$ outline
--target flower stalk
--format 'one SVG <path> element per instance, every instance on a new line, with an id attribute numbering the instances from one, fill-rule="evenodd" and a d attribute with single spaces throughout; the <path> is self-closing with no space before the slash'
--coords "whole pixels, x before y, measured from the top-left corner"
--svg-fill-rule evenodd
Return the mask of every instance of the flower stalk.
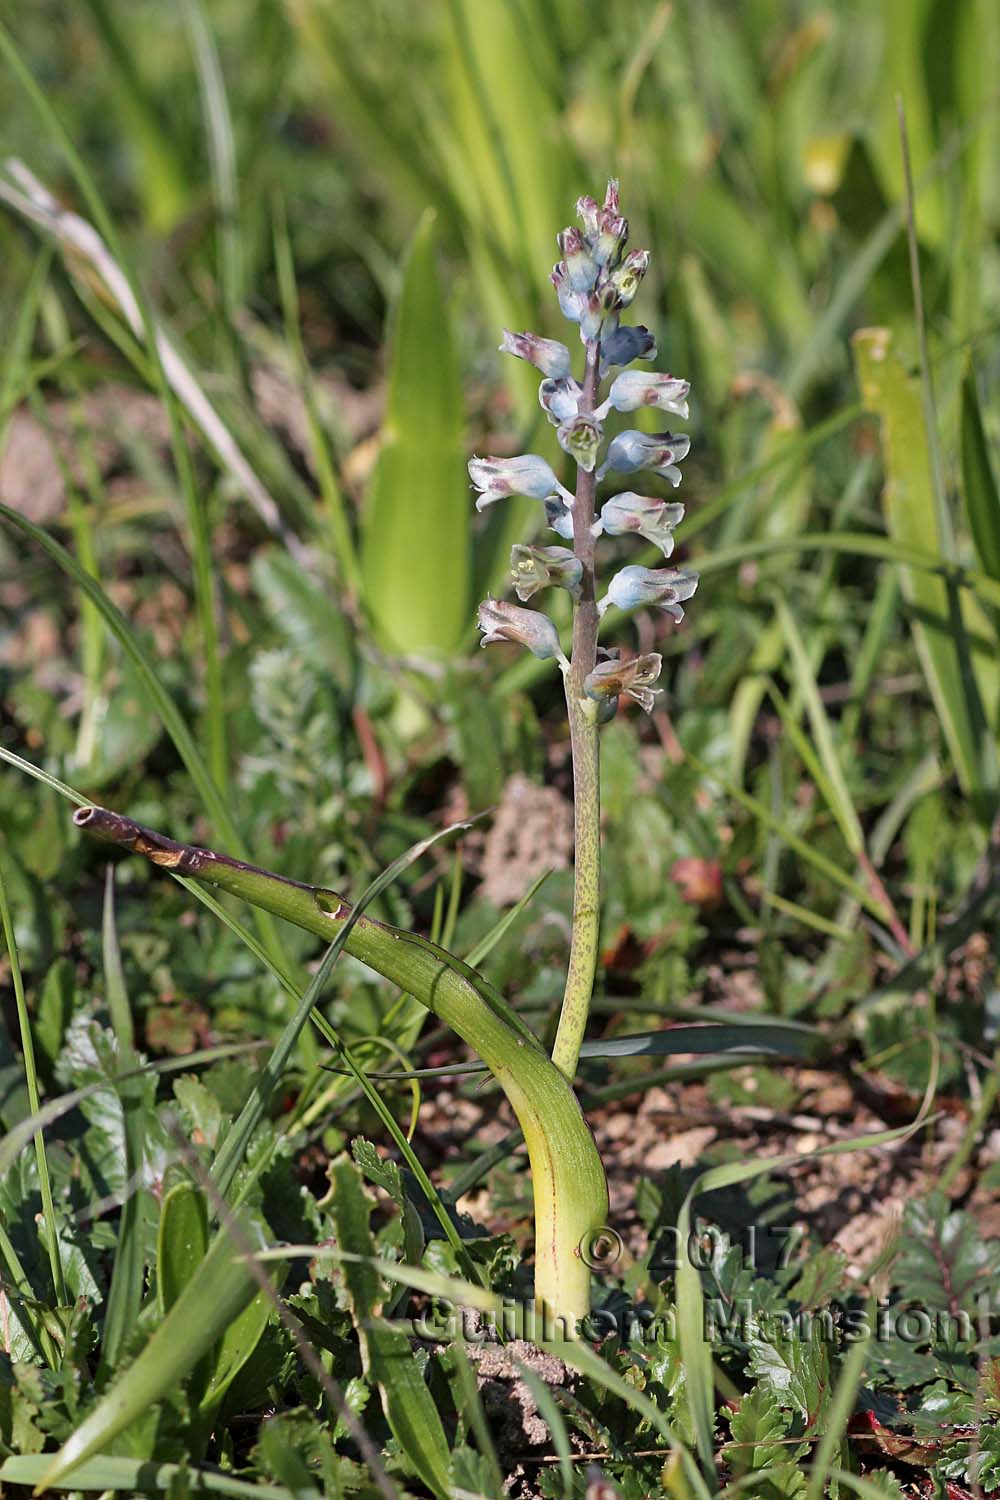
<path id="1" fill-rule="evenodd" d="M 678 463 L 687 455 L 689 439 L 667 431 L 651 434 L 629 428 L 614 435 L 599 463 L 607 418 L 647 407 L 687 419 L 689 383 L 669 373 L 620 368 L 656 356 L 655 340 L 644 326 L 622 327 L 619 317 L 637 293 L 651 258 L 646 250 L 626 251 L 629 225 L 620 212 L 618 183 L 611 181 L 602 207 L 586 196 L 576 206 L 584 229 L 566 228 L 556 237 L 563 257 L 550 275 L 564 317 L 577 324 L 585 352 L 582 383 L 573 378 L 568 348 L 534 334 L 505 331 L 501 351 L 529 361 L 544 375 L 538 397 L 562 449 L 577 462 L 576 487 L 571 495 L 541 455 L 471 461 L 468 471 L 479 494 L 477 509 L 513 492 L 542 500 L 547 524 L 573 546 L 572 558 L 562 549 L 516 546 L 512 554 L 512 584 L 523 602 L 548 585 L 566 588 L 574 600 L 572 647 L 568 660 L 553 649 L 550 630 L 515 607 L 517 629 L 495 626 L 498 601 L 488 601 L 481 612 L 484 645 L 499 639 L 518 639 L 538 656 L 557 657 L 563 672 L 573 764 L 575 843 L 573 916 L 566 985 L 551 1058 L 568 1080 L 575 1076 L 597 972 L 600 913 L 600 787 L 599 726 L 614 716 L 622 695 L 652 710 L 662 659 L 655 651 L 626 660 L 598 648 L 599 623 L 607 608 L 657 607 L 679 624 L 698 580 L 689 570 L 624 567 L 613 577 L 603 598 L 598 599 L 595 559 L 598 536 L 635 534 L 656 542 L 667 559 L 673 552 L 673 531 L 683 517 L 683 506 L 628 490 L 610 498 L 596 515 L 598 487 L 611 471 L 628 475 L 645 469 L 675 488 L 682 482 Z M 619 368 L 603 402 L 600 384 Z"/>

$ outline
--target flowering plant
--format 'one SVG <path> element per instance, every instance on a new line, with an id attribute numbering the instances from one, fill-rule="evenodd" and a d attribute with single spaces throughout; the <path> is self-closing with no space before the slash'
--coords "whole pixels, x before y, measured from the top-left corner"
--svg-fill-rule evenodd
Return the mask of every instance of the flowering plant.
<path id="1" fill-rule="evenodd" d="M 574 766 L 575 872 L 573 928 L 565 994 L 552 1058 L 569 1078 L 575 1073 L 592 994 L 598 949 L 600 862 L 598 726 L 614 716 L 622 695 L 652 711 L 663 658 L 655 652 L 625 659 L 598 646 L 599 622 L 611 606 L 627 612 L 644 605 L 662 610 L 678 625 L 697 586 L 698 574 L 686 569 L 629 565 L 616 572 L 599 599 L 595 561 L 598 537 L 634 534 L 656 544 L 668 560 L 684 506 L 629 490 L 610 496 L 597 512 L 597 486 L 612 473 L 632 474 L 645 470 L 678 488 L 690 440 L 672 432 L 618 431 L 605 446 L 605 424 L 612 412 L 628 413 L 647 406 L 686 420 L 689 383 L 671 374 L 623 368 L 656 357 L 656 342 L 646 327 L 622 325 L 620 316 L 633 300 L 650 261 L 648 250 L 627 250 L 628 222 L 620 213 L 618 182 L 609 182 L 603 206 L 584 196 L 576 204 L 583 228 L 569 227 L 557 236 L 562 255 L 551 275 L 563 316 L 578 326 L 585 353 L 581 381 L 574 378 L 569 347 L 529 332 L 504 331 L 501 351 L 531 363 L 542 373 L 538 397 L 562 449 L 575 460 L 576 489 L 568 490 L 540 454 L 471 459 L 469 469 L 480 509 L 512 494 L 541 500 L 548 526 L 572 547 L 517 544 L 513 549 L 511 582 L 523 605 L 546 587 L 564 588 L 573 598 L 572 647 L 565 655 L 554 623 L 545 613 L 489 598 L 478 609 L 483 644 L 514 640 L 542 659 L 557 659 L 564 678 Z M 616 370 L 605 398 L 600 387 Z"/>

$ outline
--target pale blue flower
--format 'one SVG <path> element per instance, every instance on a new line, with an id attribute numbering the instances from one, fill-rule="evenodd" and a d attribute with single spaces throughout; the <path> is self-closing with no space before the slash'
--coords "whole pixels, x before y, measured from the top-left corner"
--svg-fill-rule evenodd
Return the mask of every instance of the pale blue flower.
<path id="1" fill-rule="evenodd" d="M 631 565 L 619 571 L 612 579 L 605 597 L 597 606 L 601 615 L 612 605 L 626 611 L 643 606 L 661 608 L 678 624 L 685 618 L 681 602 L 690 599 L 696 591 L 699 579 L 697 572 L 676 569 L 649 569 L 636 565 Z"/>
<path id="2" fill-rule="evenodd" d="M 605 502 L 600 513 L 601 530 L 610 535 L 636 534 L 660 547 L 664 557 L 670 557 L 674 548 L 673 531 L 684 517 L 684 506 L 676 502 L 670 502 L 629 492 L 623 492 Z"/>
<path id="3" fill-rule="evenodd" d="M 689 414 L 687 402 L 690 386 L 688 382 L 668 374 L 656 372 L 625 371 L 617 376 L 610 389 L 607 400 L 601 410 L 602 415 L 612 408 L 622 412 L 629 412 L 648 405 L 672 413 L 686 420 Z"/>
<path id="4" fill-rule="evenodd" d="M 598 473 L 599 480 L 610 468 L 622 473 L 630 473 L 642 469 L 649 469 L 666 479 L 676 488 L 681 482 L 681 472 L 675 465 L 686 456 L 690 446 L 689 437 L 669 433 L 649 434 L 628 428 L 614 437 L 609 445 L 605 461 Z"/>
<path id="5" fill-rule="evenodd" d="M 566 540 L 572 541 L 574 537 L 573 520 L 571 506 L 558 497 L 554 496 L 546 498 L 544 502 L 546 521 L 550 528 Z M 568 497 L 570 504 L 573 497 Z"/>
<path id="6" fill-rule="evenodd" d="M 529 332 L 515 333 L 505 329 L 500 350 L 530 363 L 540 370 L 545 376 L 557 379 L 568 377 L 571 370 L 571 358 L 569 349 L 561 342 L 544 338 Z"/>
<path id="7" fill-rule="evenodd" d="M 528 454 L 505 459 L 493 457 L 484 459 L 476 457 L 468 462 L 468 471 L 473 484 L 479 492 L 475 507 L 480 511 L 499 500 L 512 495 L 522 495 L 542 500 L 551 495 L 563 493 L 563 489 L 550 465 L 540 455 Z"/>
<path id="8" fill-rule="evenodd" d="M 562 651 L 557 630 L 553 622 L 542 612 L 523 608 L 503 600 L 489 598 L 480 604 L 478 614 L 478 627 L 483 633 L 482 646 L 497 642 L 511 641 L 526 646 L 539 660 L 557 659 L 565 670 L 569 665 Z"/>
<path id="9" fill-rule="evenodd" d="M 556 379 L 547 379 L 542 381 L 539 388 L 539 401 L 549 420 L 553 425 L 558 426 L 576 416 L 582 391 L 580 384 L 570 376 Z"/>

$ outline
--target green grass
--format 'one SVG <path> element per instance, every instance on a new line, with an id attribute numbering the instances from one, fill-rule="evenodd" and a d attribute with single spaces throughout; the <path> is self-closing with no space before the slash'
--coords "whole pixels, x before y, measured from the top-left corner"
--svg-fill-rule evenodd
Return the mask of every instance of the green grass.
<path id="1" fill-rule="evenodd" d="M 119 270 L 109 285 L 9 167 L 2 176 L 0 503 L 0 1480 L 20 1495 L 52 1473 L 66 1489 L 247 1495 L 498 1495 L 519 1455 L 526 1493 L 583 1497 L 591 1454 L 619 1494 L 886 1495 L 913 1474 L 998 1492 L 997 1246 L 975 1222 L 999 1191 L 995 1003 L 999 577 L 1000 20 L 987 0 L 668 5 L 570 0 L 185 1 L 89 0 L 70 18 L 27 6 L 1 30 L 3 151 L 98 232 Z M 547 1442 L 501 1441 L 476 1370 L 476 1340 L 413 1341 L 408 1320 L 465 1284 L 476 1307 L 522 1298 L 531 1280 L 530 1183 L 513 1115 L 501 1140 L 482 1126 L 502 1097 L 482 1074 L 438 1075 L 470 1053 L 413 998 L 348 957 L 319 969 L 319 935 L 275 920 L 131 858 L 109 860 L 73 826 L 67 796 L 355 899 L 367 890 L 371 917 L 466 953 L 520 1025 L 551 1044 L 565 965 L 572 882 L 558 869 L 519 907 L 497 910 L 480 882 L 476 841 L 408 866 L 405 854 L 458 816 L 495 807 L 514 775 L 565 793 L 562 689 L 549 664 L 475 651 L 475 600 L 504 588 L 508 551 L 538 517 L 527 503 L 475 517 L 462 459 L 472 452 L 556 452 L 527 371 L 495 354 L 500 326 L 561 333 L 545 275 L 574 198 L 614 175 L 652 266 L 635 308 L 693 394 L 681 550 L 703 578 L 683 629 L 651 638 L 607 617 L 604 641 L 664 653 L 665 710 L 651 724 L 624 714 L 603 731 L 604 946 L 580 1089 L 614 1175 L 608 1111 L 628 1111 L 639 1133 L 650 1089 L 726 1121 L 692 1168 L 636 1171 L 615 1211 L 630 1254 L 594 1276 L 595 1310 L 657 1318 L 647 1337 L 573 1348 L 562 1385 L 527 1367 Z M 886 1099 L 885 1128 L 924 1121 L 910 1146 L 881 1144 L 912 1201 L 883 1265 L 849 1266 L 814 1232 L 786 1265 L 746 1263 L 744 1227 L 792 1221 L 801 1157 L 786 1121 L 814 1111 L 800 1055 L 853 1093 L 839 1132 L 878 1138 L 870 1101 Z M 974 1318 L 964 1334 L 846 1339 L 848 1320 L 873 1297 Z M 674 1063 L 666 1026 L 722 1022 L 701 1052 Z M 701 1313 L 743 1301 L 754 1318 L 705 1344 Z M 830 1339 L 786 1337 L 816 1308 L 840 1310 Z M 65 433 L 44 484 L 34 463 L 51 432 Z M 672 1266 L 667 1249 L 689 1226 L 701 1251 Z M 769 1113 L 748 1160 L 745 1109 Z M 909 199 L 896 98 L 901 95 L 912 160 Z M 684 899 L 692 865 L 716 895 Z"/>

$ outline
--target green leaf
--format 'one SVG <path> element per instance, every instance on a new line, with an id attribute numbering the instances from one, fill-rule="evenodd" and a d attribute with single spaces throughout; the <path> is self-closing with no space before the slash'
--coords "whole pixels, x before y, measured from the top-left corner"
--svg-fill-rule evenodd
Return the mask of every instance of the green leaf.
<path id="1" fill-rule="evenodd" d="M 935 1192 L 909 1203 L 904 1214 L 900 1252 L 894 1267 L 893 1279 L 914 1303 L 929 1312 L 956 1314 L 961 1311 L 976 1319 L 979 1296 L 994 1290 L 1000 1271 L 1000 1242 L 983 1240 L 973 1215 L 952 1209 L 943 1193 Z"/>
<path id="2" fill-rule="evenodd" d="M 332 1209 L 339 1249 L 359 1258 L 344 1262 L 344 1276 L 361 1345 L 365 1373 L 377 1384 L 388 1424 L 414 1470 L 433 1493 L 446 1500 L 450 1493 L 448 1444 L 436 1407 L 408 1337 L 377 1322 L 383 1299 L 379 1275 L 373 1263 L 374 1245 L 369 1225 L 371 1206 L 356 1165 L 342 1158 L 331 1171 Z"/>
<path id="3" fill-rule="evenodd" d="M 962 383 L 960 437 L 962 486 L 966 511 L 977 555 L 983 569 L 990 577 L 1000 580 L 1000 497 L 991 463 L 982 421 L 973 366 L 970 361 L 966 369 Z"/>
<path id="4" fill-rule="evenodd" d="M 161 1315 L 166 1316 L 190 1281 L 207 1254 L 209 1239 L 208 1215 L 203 1192 L 191 1182 L 184 1181 L 175 1185 L 163 1199 L 158 1234 L 157 1259 L 157 1296 Z"/>
<path id="5" fill-rule="evenodd" d="M 437 268 L 433 213 L 425 213 L 409 249 L 391 342 L 392 352 L 381 446 L 368 498 L 362 553 L 366 607 L 385 646 L 398 653 L 443 655 L 454 651 L 468 630 L 470 618 L 470 531 L 472 512 L 463 441 L 463 395 L 450 329 L 449 303 Z"/>
<path id="6" fill-rule="evenodd" d="M 962 788 L 982 798 L 984 813 L 995 798 L 998 782 L 996 741 L 988 725 L 995 722 L 1000 688 L 995 630 L 977 603 L 941 577 L 908 568 L 903 573 L 904 591 L 913 616 L 912 633 Z M 854 344 L 859 379 L 866 406 L 881 418 L 886 476 L 883 507 L 892 541 L 946 558 L 945 539 L 941 538 L 920 389 L 894 352 L 889 330 L 868 328 L 855 335 Z"/>
<path id="7" fill-rule="evenodd" d="M 766 1474 L 766 1478 L 755 1482 L 749 1492 L 766 1500 L 800 1496 L 805 1491 L 805 1478 L 795 1461 L 805 1451 L 784 1442 L 791 1420 L 789 1415 L 779 1404 L 773 1391 L 762 1381 L 745 1395 L 730 1418 L 731 1438 L 723 1447 L 722 1456 L 734 1478 L 738 1480 L 749 1474 Z"/>

